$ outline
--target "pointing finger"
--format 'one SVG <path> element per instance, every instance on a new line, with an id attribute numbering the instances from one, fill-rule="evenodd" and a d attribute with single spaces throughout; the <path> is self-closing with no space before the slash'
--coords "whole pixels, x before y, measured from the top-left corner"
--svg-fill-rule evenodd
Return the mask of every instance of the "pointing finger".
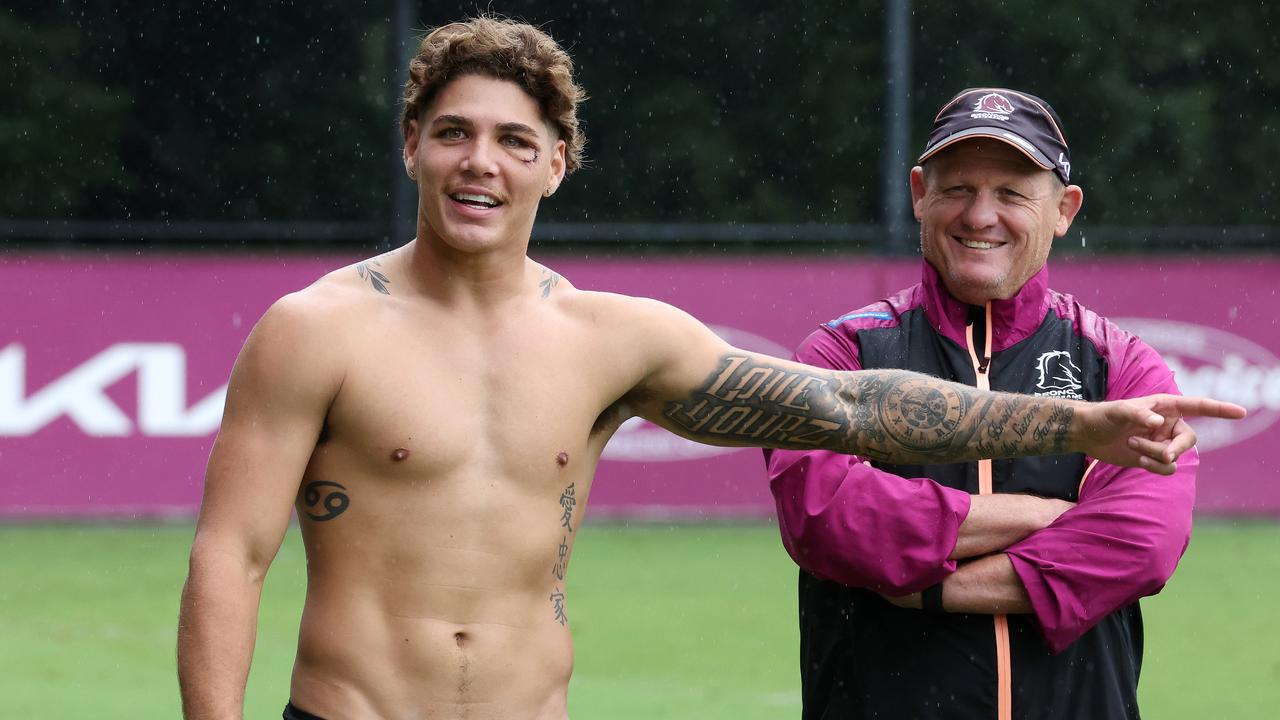
<path id="1" fill-rule="evenodd" d="M 1209 417 L 1229 419 L 1239 419 L 1246 416 L 1247 410 L 1242 406 L 1232 403 L 1201 397 L 1171 396 L 1169 400 L 1176 414 L 1187 417 Z"/>

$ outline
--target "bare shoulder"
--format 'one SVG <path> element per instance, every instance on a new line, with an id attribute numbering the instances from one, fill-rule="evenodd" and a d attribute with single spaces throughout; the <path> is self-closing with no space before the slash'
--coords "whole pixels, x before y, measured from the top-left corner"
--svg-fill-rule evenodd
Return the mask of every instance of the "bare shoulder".
<path id="1" fill-rule="evenodd" d="M 365 326 L 384 296 L 371 288 L 357 270 L 361 262 L 328 273 L 305 288 L 281 297 L 269 307 L 250 334 L 238 360 L 235 374 L 242 380 L 259 384 L 280 383 L 291 385 L 300 382 L 313 384 L 321 388 L 335 389 L 346 369 L 349 345 L 358 340 L 359 329 Z"/>
<path id="2" fill-rule="evenodd" d="M 566 309 L 586 313 L 599 318 L 602 322 L 640 324 L 642 332 L 664 327 L 675 328 L 700 323 L 686 312 L 677 307 L 655 299 L 609 292 L 576 290 L 571 297 L 567 297 Z"/>
<path id="3" fill-rule="evenodd" d="M 323 277 L 308 287 L 288 294 L 275 301 L 267 310 L 255 328 L 251 337 L 279 339 L 296 342 L 319 341 L 336 326 L 353 320 L 366 302 L 357 291 L 356 284 L 341 276 L 343 271 L 339 270 Z"/>
<path id="4" fill-rule="evenodd" d="M 298 294 L 311 297 L 317 302 L 330 302 L 358 306 L 364 301 L 376 300 L 380 297 L 402 294 L 404 282 L 400 265 L 407 247 L 401 247 L 381 254 L 360 260 L 327 273 Z"/>
<path id="5" fill-rule="evenodd" d="M 674 372 L 705 375 L 711 367 L 702 368 L 703 361 L 712 362 L 732 348 L 697 319 L 675 306 L 653 299 L 612 293 L 580 291 L 567 305 L 567 312 L 575 314 L 590 326 L 595 346 L 634 379 L 636 391 L 642 393 L 653 383 L 664 384 L 664 378 Z M 689 364 L 699 365 L 693 369 L 684 369 Z"/>

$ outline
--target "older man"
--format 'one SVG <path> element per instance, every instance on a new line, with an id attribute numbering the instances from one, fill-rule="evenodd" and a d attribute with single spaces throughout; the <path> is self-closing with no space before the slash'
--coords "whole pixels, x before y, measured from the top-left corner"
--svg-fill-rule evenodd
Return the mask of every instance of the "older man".
<path id="1" fill-rule="evenodd" d="M 955 464 L 888 463 L 818 451 L 773 451 L 768 462 L 785 545 L 803 570 L 800 575 L 801 663 L 805 718 L 1135 718 L 1143 639 L 1138 599 L 1160 591 L 1189 542 L 1197 456 L 1185 454 L 1172 477 L 1119 467 L 1084 454 Z M 1101 400 L 1177 391 L 1172 373 L 1151 347 L 1049 286 L 1046 262 L 1054 238 L 1064 236 L 1081 206 L 1084 192 L 1070 181 L 1069 151 L 1058 116 L 1045 101 L 1020 91 L 979 87 L 961 92 L 943 106 L 910 180 L 924 260 L 921 283 L 823 325 L 797 349 L 798 361 L 834 369 L 895 368 L 919 371 L 979 387 L 1072 399 Z M 1017 420 L 995 417 L 985 431 L 1006 432 Z"/>

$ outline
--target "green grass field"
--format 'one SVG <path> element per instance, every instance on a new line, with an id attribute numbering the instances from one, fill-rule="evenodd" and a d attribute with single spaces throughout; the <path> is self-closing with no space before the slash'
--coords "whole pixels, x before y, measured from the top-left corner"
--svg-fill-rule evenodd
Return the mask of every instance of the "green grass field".
<path id="1" fill-rule="evenodd" d="M 577 645 L 577 667 L 571 688 L 570 709 L 575 718 L 641 719 L 678 718 L 797 718 L 799 713 L 794 570 L 770 525 L 601 525 L 585 527 L 569 580 L 570 615 Z M 179 715 L 174 664 L 174 624 L 192 529 L 188 526 L 0 526 L 0 718 L 175 718 Z M 1144 602 L 1148 639 L 1141 689 L 1145 718 L 1258 718 L 1280 716 L 1280 635 L 1275 622 L 1276 597 L 1280 597 L 1280 524 L 1202 522 L 1178 573 L 1161 596 Z M 267 581 L 257 650 L 247 696 L 247 718 L 277 718 L 286 697 L 304 583 L 304 563 L 298 534 L 292 530 Z"/>

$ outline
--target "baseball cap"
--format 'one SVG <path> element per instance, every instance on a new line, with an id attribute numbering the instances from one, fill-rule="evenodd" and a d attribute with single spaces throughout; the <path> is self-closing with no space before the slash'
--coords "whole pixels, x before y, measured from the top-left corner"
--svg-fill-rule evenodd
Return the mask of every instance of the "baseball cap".
<path id="1" fill-rule="evenodd" d="M 1064 184 L 1069 184 L 1071 166 L 1068 147 L 1061 129 L 1060 119 L 1047 102 L 1030 94 L 1003 88 L 971 88 L 962 91 L 945 104 L 936 116 L 931 134 L 917 162 L 922 163 L 938 152 L 956 142 L 971 138 L 991 138 L 1005 142 L 1023 153 L 1041 168 L 1053 171 Z"/>

